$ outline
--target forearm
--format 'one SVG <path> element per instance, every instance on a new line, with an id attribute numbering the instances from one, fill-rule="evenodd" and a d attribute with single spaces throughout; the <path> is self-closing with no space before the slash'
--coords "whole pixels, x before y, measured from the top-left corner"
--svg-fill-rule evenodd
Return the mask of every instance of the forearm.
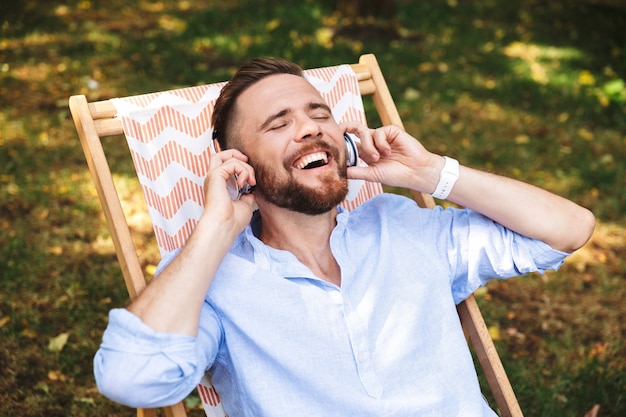
<path id="1" fill-rule="evenodd" d="M 568 200 L 534 186 L 515 180 L 461 166 L 456 184 L 438 188 L 445 162 L 443 157 L 426 150 L 423 145 L 397 126 L 387 126 L 377 129 L 368 129 L 356 123 L 345 123 L 344 127 L 346 131 L 357 134 L 361 138 L 360 155 L 369 166 L 348 168 L 349 178 L 380 182 L 386 185 L 409 188 L 419 192 L 432 194 L 436 191 L 446 190 L 440 197 L 480 213 L 508 228 L 525 236 L 543 241 L 555 249 L 570 253 L 581 247 L 591 236 L 595 223 L 594 215 L 588 210 Z"/>
<path id="2" fill-rule="evenodd" d="M 254 203 L 254 195 L 247 195 L 234 202 L 229 195 L 225 184 L 228 179 L 237 174 L 240 187 L 245 181 L 255 186 L 255 180 L 252 168 L 246 164 L 247 156 L 234 149 L 215 154 L 210 158 L 209 169 L 204 184 L 206 205 L 202 215 L 192 234 L 180 253 L 172 262 L 131 304 L 128 309 L 154 330 L 158 332 L 186 334 L 194 337 L 197 333 L 201 307 L 214 275 L 236 237 L 250 220 Z"/>
<path id="3" fill-rule="evenodd" d="M 447 200 L 480 213 L 510 229 L 523 235 L 543 241 L 555 249 L 570 253 L 584 245 L 591 235 L 596 221 L 590 211 L 564 198 L 527 183 L 461 166 L 458 179 Z"/>
<path id="4" fill-rule="evenodd" d="M 194 336 L 197 334 L 200 311 L 205 296 L 215 273 L 234 240 L 235 235 L 224 228 L 217 222 L 207 218 L 199 222 L 194 232 L 181 252 L 163 272 L 147 286 L 145 290 L 128 306 L 128 310 L 137 316 L 147 325 L 157 332 L 176 333 Z"/>

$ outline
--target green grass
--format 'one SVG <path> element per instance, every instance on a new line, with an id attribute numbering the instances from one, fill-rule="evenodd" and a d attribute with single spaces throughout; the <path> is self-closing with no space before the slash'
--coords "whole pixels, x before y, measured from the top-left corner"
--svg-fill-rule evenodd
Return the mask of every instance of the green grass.
<path id="1" fill-rule="evenodd" d="M 625 278 L 626 132 L 626 8 L 613 1 L 420 1 L 397 0 L 393 19 L 352 19 L 333 13 L 334 1 L 148 1 L 52 0 L 43 7 L 35 1 L 3 2 L 0 29 L 0 364 L 0 415 L 82 416 L 133 415 L 133 411 L 101 398 L 93 382 L 91 361 L 106 323 L 108 309 L 127 303 L 120 270 L 67 107 L 68 96 L 85 93 L 91 101 L 228 79 L 239 64 L 260 55 L 285 56 L 308 68 L 356 61 L 361 53 L 376 53 L 408 130 L 435 152 L 452 155 L 469 165 L 522 179 L 566 196 L 592 209 L 600 222 L 593 240 L 558 272 L 491 284 L 478 298 L 526 415 L 581 416 L 598 402 L 602 416 L 626 416 Z M 144 268 L 158 263 L 158 255 L 142 212 L 142 202 L 126 152 L 113 137 L 105 144 L 136 236 Z"/>

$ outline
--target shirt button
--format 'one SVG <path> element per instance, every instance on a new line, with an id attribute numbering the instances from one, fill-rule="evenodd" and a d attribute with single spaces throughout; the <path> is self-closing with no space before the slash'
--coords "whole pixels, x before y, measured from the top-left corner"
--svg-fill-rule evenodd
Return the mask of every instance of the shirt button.
<path id="1" fill-rule="evenodd" d="M 365 362 L 367 359 L 367 354 L 363 352 L 361 352 L 358 357 L 358 361 L 361 362 Z"/>

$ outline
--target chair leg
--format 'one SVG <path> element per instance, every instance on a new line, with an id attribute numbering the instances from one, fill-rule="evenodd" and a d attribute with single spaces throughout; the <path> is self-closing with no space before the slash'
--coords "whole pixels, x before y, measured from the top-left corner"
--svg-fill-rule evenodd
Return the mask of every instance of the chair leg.
<path id="1" fill-rule="evenodd" d="M 457 309 L 464 328 L 476 353 L 478 359 L 484 372 L 501 414 L 504 417 L 522 417 L 523 414 L 512 388 L 494 344 L 475 299 L 476 298 L 472 295 L 457 306 Z"/>
<path id="2" fill-rule="evenodd" d="M 164 407 L 163 411 L 166 417 L 187 417 L 186 411 L 182 402 L 180 402 L 172 406 Z M 157 417 L 157 409 L 145 409 L 141 408 L 137 410 L 137 417 Z"/>
<path id="3" fill-rule="evenodd" d="M 186 411 L 182 402 L 180 402 L 176 404 L 175 405 L 164 408 L 165 416 L 168 417 L 185 417 L 187 416 Z"/>

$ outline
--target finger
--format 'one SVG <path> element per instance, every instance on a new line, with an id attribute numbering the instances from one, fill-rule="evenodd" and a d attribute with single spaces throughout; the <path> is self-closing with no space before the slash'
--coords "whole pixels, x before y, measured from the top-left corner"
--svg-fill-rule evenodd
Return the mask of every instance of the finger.
<path id="1" fill-rule="evenodd" d="M 256 179 L 253 167 L 246 163 L 233 158 L 225 162 L 221 167 L 223 175 L 227 182 L 232 181 L 236 184 L 236 188 L 242 190 L 246 193 L 251 193 L 256 185 Z"/>
<path id="2" fill-rule="evenodd" d="M 387 156 L 391 154 L 391 147 L 389 143 L 388 134 L 387 130 L 384 128 L 380 128 L 373 131 L 373 137 L 374 145 L 378 151 L 382 156 Z"/>
<path id="3" fill-rule="evenodd" d="M 379 159 L 379 152 L 376 147 L 372 136 L 373 130 L 359 123 L 353 122 L 349 122 L 341 125 L 342 128 L 347 132 L 356 135 L 359 139 L 357 142 L 357 148 L 362 159 L 367 163 L 373 163 Z"/>
<path id="4" fill-rule="evenodd" d="M 248 205 L 250 210 L 252 210 L 254 206 L 255 200 L 256 198 L 254 194 L 244 194 L 240 197 L 239 201 L 244 203 Z"/>
<path id="5" fill-rule="evenodd" d="M 237 182 L 238 186 L 243 188 L 244 184 L 248 184 L 252 186 L 256 186 L 256 180 L 254 170 L 249 164 L 245 163 L 237 163 L 235 168 L 237 176 Z"/>
<path id="6" fill-rule="evenodd" d="M 219 165 L 231 159 L 236 159 L 240 161 L 247 162 L 249 158 L 244 154 L 238 150 L 234 149 L 228 149 L 228 150 L 215 153 L 210 157 L 209 162 L 210 166 L 213 165 Z"/>
<path id="7" fill-rule="evenodd" d="M 231 175 L 235 174 L 239 177 L 243 177 L 242 182 L 252 177 L 251 181 L 255 182 L 254 177 L 254 169 L 247 163 L 248 157 L 239 151 L 233 149 L 213 154 L 209 160 L 209 172 L 218 170 L 218 169 L 222 171 L 222 177 L 226 178 Z"/>

